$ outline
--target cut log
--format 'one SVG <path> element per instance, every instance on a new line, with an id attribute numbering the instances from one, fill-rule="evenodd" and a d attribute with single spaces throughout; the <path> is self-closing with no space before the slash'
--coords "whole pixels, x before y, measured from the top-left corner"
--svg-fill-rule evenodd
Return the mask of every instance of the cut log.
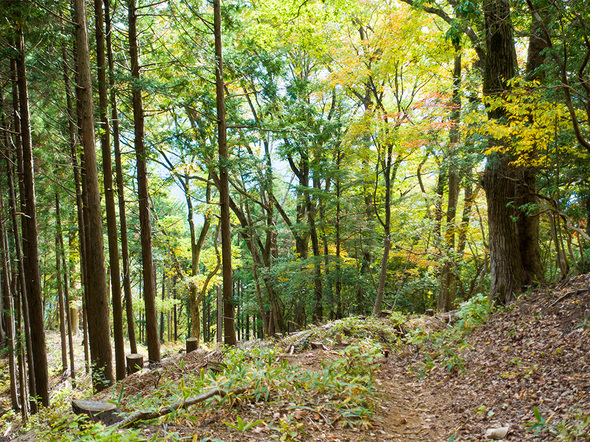
<path id="1" fill-rule="evenodd" d="M 126 357 L 127 370 L 127 374 L 129 375 L 141 370 L 143 367 L 143 356 L 139 354 L 128 354 Z"/>
<path id="2" fill-rule="evenodd" d="M 119 414 L 121 413 L 119 409 L 117 409 L 116 405 L 108 402 L 84 400 L 72 400 L 72 408 L 75 414 L 88 416 L 93 422 L 101 422 L 107 426 L 112 425 L 123 420 L 123 417 Z"/>
<path id="3" fill-rule="evenodd" d="M 198 348 L 199 340 L 200 339 L 193 337 L 191 337 L 186 340 L 186 352 L 187 354 L 197 349 Z"/>

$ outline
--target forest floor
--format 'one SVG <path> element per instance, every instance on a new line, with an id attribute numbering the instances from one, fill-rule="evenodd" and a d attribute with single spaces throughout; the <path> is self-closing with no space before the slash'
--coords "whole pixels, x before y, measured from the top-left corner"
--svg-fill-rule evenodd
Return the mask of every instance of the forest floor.
<path id="1" fill-rule="evenodd" d="M 347 399 L 340 397 L 341 405 L 331 403 L 339 396 L 310 390 L 307 402 L 305 391 L 290 390 L 285 386 L 283 396 L 271 388 L 268 400 L 237 393 L 225 402 L 215 398 L 180 413 L 149 421 L 137 428 L 95 433 L 95 440 L 298 441 L 474 441 L 490 439 L 486 432 L 496 430 L 492 438 L 510 441 L 533 440 L 590 440 L 590 275 L 584 275 L 556 285 L 545 287 L 523 296 L 506 308 L 498 309 L 481 324 L 471 325 L 452 316 L 414 317 L 397 326 L 394 339 L 382 331 L 391 329 L 391 318 L 381 318 L 371 328 L 373 341 L 380 351 L 389 350 L 389 357 L 379 354 L 370 363 L 372 386 L 369 406 L 374 412 L 356 419 L 343 413 Z M 226 362 L 222 351 L 183 353 L 171 347 L 160 365 L 126 377 L 123 387 L 118 383 L 92 399 L 115 401 L 124 412 L 132 412 L 146 405 L 138 398 L 157 398 L 160 405 L 171 389 L 183 389 L 186 376 L 214 367 L 213 359 L 222 364 Z M 331 325 L 318 326 L 311 335 L 301 334 L 281 340 L 244 345 L 274 347 L 273 359 L 293 369 L 290 382 L 298 382 L 312 372 L 320 372 L 344 357 L 342 352 L 352 342 L 357 331 L 348 322 L 337 339 L 329 338 Z M 81 440 L 76 435 L 77 427 L 70 425 L 70 437 L 64 436 L 63 429 L 45 432 L 41 438 L 33 428 L 25 432 L 5 414 L 10 404 L 7 391 L 1 391 L 0 440 Z M 89 398 L 87 392 L 75 389 L 59 400 L 67 407 L 72 396 Z M 67 384 L 60 376 L 53 376 L 54 393 Z M 52 349 L 59 348 L 59 334 L 48 332 Z M 53 366 L 59 366 L 59 352 L 52 350 Z M 311 339 L 325 344 L 313 350 L 309 345 Z M 60 420 L 68 421 L 67 413 L 62 410 Z M 40 428 L 56 417 L 37 423 Z M 342 385 L 343 390 L 354 383 L 353 379 Z M 467 333 L 461 327 L 471 327 Z"/>

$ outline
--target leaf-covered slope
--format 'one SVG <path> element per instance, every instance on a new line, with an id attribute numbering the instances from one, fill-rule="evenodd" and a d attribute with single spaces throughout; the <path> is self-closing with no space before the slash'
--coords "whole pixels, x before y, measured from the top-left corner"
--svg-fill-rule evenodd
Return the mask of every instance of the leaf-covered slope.
<path id="1" fill-rule="evenodd" d="M 590 429 L 590 341 L 588 337 L 590 329 L 590 275 L 583 275 L 553 287 L 544 288 L 522 297 L 512 305 L 495 313 L 473 332 L 463 337 L 453 334 L 454 338 L 432 338 L 413 348 L 416 352 L 400 354 L 395 360 L 398 367 L 411 365 L 411 369 L 439 399 L 440 408 L 437 414 L 442 419 L 455 422 L 457 428 L 448 437 L 455 435 L 455 440 L 484 440 L 486 430 L 497 427 L 511 426 L 506 440 L 587 440 Z"/>

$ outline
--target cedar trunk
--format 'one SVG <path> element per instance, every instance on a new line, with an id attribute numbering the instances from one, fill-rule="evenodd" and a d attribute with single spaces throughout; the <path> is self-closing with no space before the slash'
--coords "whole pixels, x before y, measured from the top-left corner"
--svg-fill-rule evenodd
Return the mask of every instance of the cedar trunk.
<path id="1" fill-rule="evenodd" d="M 149 360 L 153 362 L 160 362 L 160 345 L 158 333 L 158 325 L 156 305 L 156 298 L 155 275 L 152 250 L 152 237 L 149 204 L 149 197 L 147 171 L 147 152 L 145 148 L 144 133 L 144 114 L 141 88 L 139 84 L 140 76 L 139 56 L 137 36 L 137 12 L 134 0 L 130 0 L 128 5 L 129 21 L 129 38 L 132 75 L 135 82 L 132 91 L 135 137 L 135 149 L 137 165 L 137 175 L 142 258 L 144 294 L 148 355 Z"/>
<path id="2" fill-rule="evenodd" d="M 34 164 L 29 111 L 28 94 L 25 61 L 24 35 L 22 29 L 17 41 L 18 56 L 17 61 L 18 93 L 19 97 L 21 136 L 23 159 L 23 190 L 24 214 L 22 218 L 23 230 L 23 247 L 26 263 L 25 267 L 26 289 L 28 305 L 29 322 L 36 326 L 30 327 L 32 362 L 36 395 L 40 397 L 43 406 L 49 406 L 49 396 L 48 373 L 45 338 L 43 300 L 42 300 L 38 245 L 38 238 L 34 181 Z"/>
<path id="3" fill-rule="evenodd" d="M 129 344 L 131 353 L 137 355 L 137 349 L 133 310 L 130 270 L 125 202 L 120 144 L 119 135 L 119 123 L 116 97 L 114 83 L 114 59 L 112 49 L 112 36 L 109 0 L 104 0 L 105 10 L 106 35 L 107 55 L 110 74 L 109 78 L 110 92 L 110 98 L 112 111 L 113 143 L 114 147 L 116 176 L 120 227 L 121 257 L 123 269 L 123 284 Z"/>
<path id="4" fill-rule="evenodd" d="M 88 222 L 86 259 L 87 265 L 87 315 L 91 353 L 91 360 L 95 374 L 93 381 L 96 390 L 101 391 L 113 381 L 111 347 L 110 343 L 109 300 L 107 289 L 100 197 L 94 128 L 94 113 L 86 16 L 86 5 L 84 0 L 74 0 L 73 20 L 76 24 L 76 61 L 78 73 L 78 103 L 79 129 L 84 155 L 86 193 L 87 199 L 86 203 Z"/>

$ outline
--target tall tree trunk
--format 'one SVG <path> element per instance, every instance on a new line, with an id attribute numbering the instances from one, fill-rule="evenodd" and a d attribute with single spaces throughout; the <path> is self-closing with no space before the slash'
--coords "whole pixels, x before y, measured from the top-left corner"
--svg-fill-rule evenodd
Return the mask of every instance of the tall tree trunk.
<path id="1" fill-rule="evenodd" d="M 45 407 L 49 406 L 49 390 L 47 360 L 45 338 L 44 316 L 39 262 L 36 205 L 34 182 L 34 164 L 29 111 L 27 78 L 26 77 L 24 35 L 21 27 L 18 38 L 17 43 L 18 56 L 17 61 L 17 69 L 19 100 L 21 134 L 23 158 L 24 186 L 24 194 L 22 200 L 25 204 L 24 216 L 22 216 L 24 252 L 26 259 L 25 272 L 30 324 L 36 324 L 31 329 L 32 354 L 36 393 Z"/>
<path id="2" fill-rule="evenodd" d="M 228 159 L 227 132 L 226 123 L 223 72 L 221 15 L 221 7 L 220 0 L 213 0 L 214 16 L 215 62 L 217 121 L 218 127 L 219 171 L 220 215 L 222 246 L 223 303 L 224 343 L 234 347 L 237 343 L 234 320 L 232 270 L 230 213 L 229 198 Z"/>
<path id="3" fill-rule="evenodd" d="M 55 244 L 56 272 L 57 293 L 59 309 L 60 334 L 61 342 L 62 368 L 62 372 L 65 373 L 68 367 L 68 349 L 66 327 L 66 318 L 64 294 L 64 288 L 63 277 L 64 273 L 62 269 L 62 251 L 60 241 L 61 234 L 60 205 L 59 195 L 56 191 L 55 198 L 56 221 Z"/>
<path id="4" fill-rule="evenodd" d="M 540 217 L 536 208 L 538 204 L 536 174 L 535 168 L 531 166 L 524 166 L 518 169 L 518 179 L 516 189 L 516 204 L 519 209 L 517 228 L 520 252 L 525 273 L 525 285 L 539 284 L 545 280 L 539 243 L 539 225 Z M 543 38 L 540 22 L 532 20 L 526 67 L 526 80 L 543 80 L 544 74 L 540 69 L 545 61 L 544 52 L 548 45 L 547 39 Z M 531 155 L 536 158 L 536 149 Z M 528 120 L 533 123 L 531 115 Z"/>
<path id="5" fill-rule="evenodd" d="M 105 201 L 107 225 L 109 259 L 111 279 L 110 283 L 112 296 L 113 330 L 115 349 L 115 357 L 116 379 L 120 380 L 125 377 L 126 367 L 123 327 L 123 317 L 121 299 L 122 295 L 120 277 L 118 238 L 113 180 L 112 165 L 110 145 L 110 127 L 107 115 L 108 107 L 107 74 L 106 76 L 107 65 L 105 55 L 105 39 L 103 5 L 102 0 L 94 0 L 96 45 L 99 100 L 99 121 Z"/>
<path id="6" fill-rule="evenodd" d="M 28 368 L 29 382 L 34 384 L 33 365 L 31 350 L 30 323 L 28 313 L 28 306 L 26 292 L 26 285 L 23 252 L 21 246 L 21 238 L 18 225 L 16 195 L 13 178 L 12 163 L 7 155 L 6 163 L 9 197 L 9 207 L 12 223 L 12 227 L 16 256 L 17 268 L 15 272 L 17 276 L 13 283 L 16 300 L 17 317 L 16 322 L 16 348 L 19 352 L 19 382 L 21 389 L 21 414 L 23 422 L 27 422 L 29 410 L 26 397 L 27 381 L 25 373 Z M 16 81 L 13 81 L 14 132 L 19 135 L 14 137 L 19 172 L 22 171 L 22 152 L 20 132 L 20 124 Z M 25 348 L 23 350 L 21 336 L 21 317 L 24 323 Z M 37 403 L 29 397 L 29 405 L 32 413 L 37 411 Z M 16 74 L 16 61 L 11 59 L 11 71 Z M 5 132 L 6 140 L 8 145 L 8 132 Z"/>
<path id="7" fill-rule="evenodd" d="M 6 347 L 8 351 L 12 409 L 17 411 L 20 410 L 19 398 L 17 390 L 17 366 L 15 356 L 15 352 L 19 350 L 20 338 L 16 337 L 15 317 L 14 300 L 16 291 L 12 291 L 16 277 L 11 267 L 10 262 L 8 235 L 3 223 L 0 221 L 0 247 L 2 252 L 1 256 L 2 262 L 1 269 L 5 275 L 2 281 L 2 296 L 3 300 L 2 307 L 6 332 Z M 5 175 L 9 190 L 9 199 L 12 199 L 12 172 L 10 160 L 10 145 L 9 129 L 6 117 L 3 97 L 0 95 L 0 112 L 1 118 L 0 123 L 3 130 L 2 142 L 6 168 Z M 3 195 L 0 195 L 0 214 L 5 214 Z M 26 409 L 26 402 L 22 401 L 22 407 Z M 11 204 L 8 205 L 9 213 L 11 210 Z M 22 382 L 21 389 L 25 388 Z"/>
<path id="8" fill-rule="evenodd" d="M 19 397 L 17 390 L 17 379 L 15 353 L 15 327 L 14 318 L 13 295 L 10 288 L 10 271 L 7 236 L 4 227 L 4 223 L 0 221 L 0 256 L 2 261 L 0 268 L 3 274 L 2 281 L 1 294 L 3 302 L 2 316 L 5 326 L 5 348 L 8 354 L 11 404 L 14 411 L 20 411 Z M 0 214 L 4 215 L 4 209 L 3 194 L 0 192 Z M 8 153 L 8 145 L 5 145 L 5 152 Z M 2 102 L 0 98 L 0 109 Z M 7 160 L 7 168 L 9 164 Z M 7 171 L 7 174 L 11 172 Z"/>
<path id="9" fill-rule="evenodd" d="M 144 294 L 147 339 L 148 347 L 148 357 L 150 361 L 156 362 L 161 360 L 157 317 L 154 267 L 152 251 L 152 239 L 147 171 L 147 153 L 144 138 L 144 115 L 142 93 L 140 83 L 140 75 L 139 54 L 137 36 L 137 12 L 135 0 L 129 0 L 128 6 L 130 54 L 132 75 L 135 81 L 132 90 L 135 137 L 135 149 L 137 164 L 137 172 L 138 192 L 141 239 Z"/>
<path id="10" fill-rule="evenodd" d="M 86 233 L 87 243 L 86 257 L 87 265 L 87 291 L 88 295 L 87 316 L 89 328 L 89 338 L 92 366 L 100 376 L 94 376 L 94 386 L 96 390 L 100 391 L 108 386 L 113 380 L 111 347 L 110 343 L 109 300 L 107 289 L 100 197 L 97 163 L 95 145 L 94 122 L 94 114 L 86 16 L 86 5 L 84 0 L 74 0 L 73 20 L 76 24 L 76 62 L 78 73 L 78 100 L 79 129 L 84 155 L 84 166 L 87 201 L 88 229 Z"/>
<path id="11" fill-rule="evenodd" d="M 452 108 L 450 118 L 452 126 L 449 132 L 449 159 L 448 182 L 448 196 L 445 241 L 446 245 L 445 249 L 450 253 L 445 258 L 441 274 L 441 286 L 439 296 L 437 302 L 437 310 L 444 312 L 452 310 L 455 297 L 455 242 L 455 221 L 458 201 L 459 185 L 457 159 L 457 154 L 459 139 L 459 132 L 461 101 L 460 91 L 461 85 L 461 60 L 460 47 L 456 46 L 455 51 L 453 77 L 453 93 L 451 101 Z"/>
<path id="12" fill-rule="evenodd" d="M 119 118 L 118 114 L 114 80 L 114 59 L 112 49 L 112 30 L 110 12 L 109 0 L 104 0 L 105 10 L 106 38 L 108 64 L 110 73 L 109 78 L 110 91 L 111 115 L 113 131 L 113 141 L 115 157 L 115 162 L 120 228 L 121 256 L 123 271 L 123 284 L 129 343 L 131 353 L 137 353 L 137 349 L 131 285 L 130 267 L 125 201 L 120 144 Z"/>
<path id="13" fill-rule="evenodd" d="M 56 215 L 57 235 L 58 245 L 57 250 L 60 250 L 61 267 L 63 270 L 63 277 L 65 318 L 67 322 L 67 332 L 69 352 L 70 376 L 71 377 L 73 386 L 75 386 L 75 355 L 74 355 L 72 315 L 70 308 L 69 283 L 67 262 L 65 252 L 61 219 L 61 213 L 59 200 L 56 193 Z"/>
<path id="14" fill-rule="evenodd" d="M 515 201 L 515 184 L 517 176 L 515 168 L 511 163 L 513 159 L 503 153 L 495 153 L 488 158 L 482 179 L 482 184 L 485 190 L 488 204 L 488 215 L 491 275 L 490 296 L 494 302 L 505 304 L 511 301 L 521 292 L 526 277 L 519 248 L 516 224 L 511 220 L 518 215 L 512 207 Z M 510 13 L 510 6 L 507 0 L 485 0 L 483 5 L 485 26 L 486 52 L 483 89 L 486 96 L 499 96 L 509 90 L 507 83 L 515 74 L 516 58 Z M 504 108 L 500 107 L 488 111 L 489 119 L 500 120 L 507 116 Z M 506 139 L 498 140 L 490 138 L 488 141 L 489 147 L 507 147 L 510 141 Z"/>
<path id="15" fill-rule="evenodd" d="M 68 129 L 70 149 L 70 156 L 73 172 L 74 182 L 74 186 L 76 193 L 76 200 L 78 231 L 78 238 L 80 258 L 80 267 L 81 281 L 85 298 L 87 282 L 86 276 L 87 274 L 86 245 L 86 227 L 84 221 L 84 207 L 80 166 L 78 160 L 76 128 L 73 105 L 73 99 L 70 84 L 70 79 L 68 73 L 67 52 L 64 47 L 63 54 L 64 78 L 64 83 L 66 98 L 66 109 L 68 117 Z M 86 323 L 86 299 L 83 299 L 82 314 L 84 331 L 83 342 L 85 361 L 85 367 L 87 374 L 89 371 L 89 353 Z M 76 330 L 78 322 L 76 320 Z"/>
<path id="16" fill-rule="evenodd" d="M 392 186 L 395 180 L 399 166 L 401 163 L 401 156 L 398 156 L 394 162 L 393 155 L 393 144 L 387 143 L 385 157 L 381 160 L 383 167 L 383 172 L 385 184 L 385 189 L 384 205 L 385 217 L 382 223 L 384 230 L 383 249 L 379 276 L 379 280 L 376 297 L 372 313 L 373 316 L 378 316 L 381 312 L 387 277 L 387 269 L 392 242 L 391 239 L 391 196 Z"/>

